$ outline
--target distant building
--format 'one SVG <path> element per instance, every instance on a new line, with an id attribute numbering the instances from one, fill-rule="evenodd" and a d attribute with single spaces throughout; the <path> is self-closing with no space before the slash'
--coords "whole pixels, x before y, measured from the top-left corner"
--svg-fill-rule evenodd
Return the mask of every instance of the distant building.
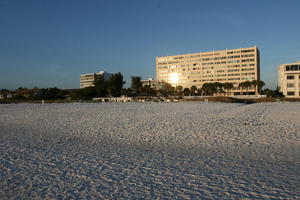
<path id="1" fill-rule="evenodd" d="M 258 48 L 255 46 L 253 47 L 236 49 L 215 51 L 171 56 L 160 57 L 156 57 L 156 81 L 163 81 L 169 83 L 175 87 L 180 85 L 184 88 L 191 88 L 193 85 L 200 89 L 204 83 L 212 83 L 216 82 L 225 83 L 233 83 L 234 88 L 230 91 L 235 95 L 239 95 L 244 93 L 255 94 L 255 87 L 248 88 L 246 89 L 238 87 L 239 83 L 247 81 L 260 80 L 260 56 Z"/>
<path id="2" fill-rule="evenodd" d="M 289 98 L 300 98 L 300 61 L 297 61 L 299 62 L 285 64 L 278 66 L 278 84 L 280 92 L 284 93 L 282 94 Z"/>
<path id="3" fill-rule="evenodd" d="M 84 74 L 80 75 L 80 88 L 90 87 L 94 86 L 95 76 L 99 76 L 104 78 L 104 80 L 108 80 L 112 75 L 111 73 L 108 73 L 104 71 L 99 71 L 101 72 L 94 73 Z"/>
<path id="4" fill-rule="evenodd" d="M 23 88 L 21 89 L 22 88 L 18 89 L 14 92 L 14 96 L 22 96 L 26 98 L 29 98 L 30 96 L 34 96 L 38 94 L 40 91 L 41 90 L 37 88 L 29 89 Z"/>
<path id="5" fill-rule="evenodd" d="M 153 78 L 149 78 L 146 80 L 141 80 L 142 84 L 142 86 L 146 86 L 147 85 L 151 87 L 152 88 L 157 90 L 162 88 L 164 83 L 165 82 L 154 80 Z"/>
<path id="6" fill-rule="evenodd" d="M 8 99 L 13 97 L 13 92 L 10 91 L 6 89 L 2 89 L 1 91 L 0 89 L 0 99 Z"/>

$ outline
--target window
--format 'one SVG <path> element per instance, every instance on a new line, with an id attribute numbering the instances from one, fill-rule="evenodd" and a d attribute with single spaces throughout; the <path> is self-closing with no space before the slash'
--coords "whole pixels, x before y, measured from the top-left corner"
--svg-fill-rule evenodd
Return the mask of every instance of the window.
<path id="1" fill-rule="evenodd" d="M 291 65 L 291 70 L 294 71 L 298 71 L 299 67 L 298 69 L 298 65 Z"/>
<path id="2" fill-rule="evenodd" d="M 294 76 L 292 75 L 290 75 L 286 77 L 288 78 L 286 79 L 290 80 L 294 79 Z"/>
<path id="3" fill-rule="evenodd" d="M 294 92 L 287 92 L 287 96 L 294 96 Z"/>
<path id="4" fill-rule="evenodd" d="M 241 62 L 251 62 L 256 60 L 253 59 L 243 59 L 245 60 L 241 60 Z"/>
<path id="5" fill-rule="evenodd" d="M 299 65 L 287 65 L 285 68 L 286 71 L 298 71 L 299 69 Z"/>
<path id="6" fill-rule="evenodd" d="M 242 71 L 254 71 L 256 69 L 252 68 L 246 68 L 242 69 Z"/>
<path id="7" fill-rule="evenodd" d="M 228 72 L 230 72 L 241 71 L 238 69 L 232 69 L 228 70 Z"/>
<path id="8" fill-rule="evenodd" d="M 243 50 L 240 52 L 245 53 L 250 52 L 254 52 L 254 49 L 250 49 L 248 50 Z"/>
<path id="9" fill-rule="evenodd" d="M 289 88 L 294 88 L 295 84 L 294 86 L 294 83 L 288 83 L 287 86 Z"/>
<path id="10" fill-rule="evenodd" d="M 228 63 L 239 63 L 241 61 L 237 60 L 230 60 L 232 61 L 228 61 Z"/>
<path id="11" fill-rule="evenodd" d="M 246 55 L 242 55 L 241 57 L 254 57 L 254 54 L 244 54 Z"/>

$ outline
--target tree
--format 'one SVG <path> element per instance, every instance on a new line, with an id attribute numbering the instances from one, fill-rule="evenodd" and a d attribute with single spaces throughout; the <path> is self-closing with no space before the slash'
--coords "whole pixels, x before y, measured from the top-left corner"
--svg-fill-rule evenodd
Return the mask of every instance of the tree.
<path id="1" fill-rule="evenodd" d="M 162 96 L 167 97 L 168 95 L 167 91 L 163 88 L 160 88 L 158 91 L 158 96 Z"/>
<path id="2" fill-rule="evenodd" d="M 96 92 L 95 87 L 85 87 L 87 88 L 83 88 L 79 90 L 79 99 L 91 99 L 96 96 Z"/>
<path id="3" fill-rule="evenodd" d="M 107 89 L 108 85 L 106 81 L 105 81 L 103 76 L 101 76 L 94 74 L 94 84 L 95 92 L 95 96 L 100 97 L 105 97 L 107 94 Z"/>
<path id="4" fill-rule="evenodd" d="M 217 87 L 215 83 L 204 83 L 201 88 L 201 91 L 202 89 L 204 95 L 208 95 L 211 96 L 218 91 Z"/>
<path id="5" fill-rule="evenodd" d="M 121 91 L 121 95 L 127 96 L 128 94 L 128 90 L 126 88 L 122 88 Z"/>
<path id="6" fill-rule="evenodd" d="M 137 76 L 131 76 L 131 87 L 135 93 L 139 94 L 141 92 L 142 86 L 141 77 Z"/>
<path id="7" fill-rule="evenodd" d="M 167 95 L 168 96 L 173 95 L 175 93 L 175 89 L 171 84 L 167 83 L 163 83 L 162 88 L 162 89 L 166 91 Z"/>
<path id="8" fill-rule="evenodd" d="M 145 96 L 155 96 L 156 94 L 156 90 L 154 89 L 149 85 L 145 85 L 142 87 L 142 91 Z"/>
<path id="9" fill-rule="evenodd" d="M 215 89 L 217 92 L 218 93 L 224 93 L 223 89 L 224 85 L 224 84 L 219 82 L 215 82 L 214 84 L 213 82 L 213 87 L 215 87 Z"/>
<path id="10" fill-rule="evenodd" d="M 252 82 L 248 81 L 243 82 L 239 83 L 238 87 L 242 89 L 246 88 L 244 89 L 246 89 L 246 93 L 248 94 L 248 91 L 251 86 L 252 86 Z"/>
<path id="11" fill-rule="evenodd" d="M 191 96 L 192 94 L 194 97 L 195 93 L 196 95 L 197 87 L 193 85 L 192 87 L 191 85 L 191 91 L 190 89 L 191 92 Z"/>
<path id="12" fill-rule="evenodd" d="M 197 90 L 197 94 L 202 96 L 204 92 L 203 92 L 202 88 L 198 88 Z"/>
<path id="13" fill-rule="evenodd" d="M 255 87 L 256 94 L 260 94 L 262 88 L 265 84 L 263 81 L 259 80 L 254 80 L 250 83 Z"/>
<path id="14" fill-rule="evenodd" d="M 278 87 L 274 90 L 267 88 L 263 90 L 263 93 L 266 94 L 267 97 L 270 97 L 274 98 L 279 97 L 284 97 L 283 93 L 279 91 L 279 88 Z"/>
<path id="15" fill-rule="evenodd" d="M 120 73 L 113 74 L 108 81 L 108 90 L 109 90 L 111 95 L 115 97 L 117 97 L 121 96 L 121 88 L 122 90 L 124 83 L 125 85 L 125 81 L 123 81 L 123 75 L 119 72 Z"/>
<path id="16" fill-rule="evenodd" d="M 176 86 L 175 90 L 177 95 L 181 95 L 182 93 L 183 87 L 181 85 L 177 85 L 179 86 Z"/>
<path id="17" fill-rule="evenodd" d="M 188 88 L 184 88 L 183 92 L 184 96 L 189 96 L 191 93 L 190 89 Z"/>
<path id="18" fill-rule="evenodd" d="M 54 88 L 50 88 L 42 89 L 40 91 L 37 95 L 36 99 L 49 100 L 63 99 L 64 98 L 64 94 L 62 90 L 55 87 Z"/>
<path id="19" fill-rule="evenodd" d="M 233 88 L 233 86 L 234 88 L 233 83 L 227 83 L 229 82 L 225 83 L 224 84 L 224 88 L 226 91 L 228 95 L 229 93 Z"/>
<path id="20" fill-rule="evenodd" d="M 4 92 L 2 93 L 6 92 L 5 93 L 8 92 L 9 92 L 9 90 L 4 88 L 3 87 L 0 91 L 0 92 Z"/>

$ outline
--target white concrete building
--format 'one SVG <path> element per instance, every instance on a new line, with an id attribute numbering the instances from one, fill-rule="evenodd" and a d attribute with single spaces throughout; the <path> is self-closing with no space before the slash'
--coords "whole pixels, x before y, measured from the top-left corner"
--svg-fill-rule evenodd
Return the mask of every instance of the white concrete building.
<path id="1" fill-rule="evenodd" d="M 162 88 L 164 84 L 164 82 L 155 80 L 153 78 L 149 78 L 146 80 L 141 80 L 142 84 L 142 86 L 148 85 L 152 88 L 157 90 Z"/>
<path id="2" fill-rule="evenodd" d="M 111 73 L 108 73 L 104 71 L 101 71 L 96 73 L 92 73 L 84 74 L 80 75 L 80 88 L 90 87 L 94 86 L 95 76 L 100 76 L 104 78 L 104 80 L 108 80 L 112 75 Z"/>
<path id="3" fill-rule="evenodd" d="M 299 62 L 285 64 L 278 66 L 278 85 L 281 92 L 288 98 L 300 98 L 300 61 L 297 61 Z"/>
<path id="4" fill-rule="evenodd" d="M 234 95 L 240 95 L 245 92 L 255 94 L 256 90 L 254 86 L 246 89 L 238 87 L 239 83 L 247 81 L 260 80 L 260 54 L 258 49 L 255 45 L 254 47 L 235 49 L 204 52 L 189 54 L 183 54 L 171 56 L 156 57 L 156 80 L 166 82 L 175 87 L 179 85 L 183 86 L 183 88 L 190 88 L 194 86 L 201 88 L 203 84 L 208 83 L 220 82 L 221 83 L 233 83 L 234 87 L 231 91 Z"/>

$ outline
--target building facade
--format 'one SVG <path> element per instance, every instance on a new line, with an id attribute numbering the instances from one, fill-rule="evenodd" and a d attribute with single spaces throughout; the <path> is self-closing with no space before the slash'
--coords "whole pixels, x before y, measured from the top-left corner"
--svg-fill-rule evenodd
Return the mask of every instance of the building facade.
<path id="1" fill-rule="evenodd" d="M 155 80 L 153 78 L 149 78 L 146 80 L 141 80 L 142 86 L 146 86 L 147 85 L 151 87 L 152 88 L 157 90 L 162 88 L 164 84 L 164 82 Z"/>
<path id="2" fill-rule="evenodd" d="M 282 92 L 285 97 L 292 98 L 300 98 L 300 61 L 299 61 L 295 63 L 284 64 L 279 66 L 278 67 L 278 84 L 280 92 Z"/>
<path id="3" fill-rule="evenodd" d="M 236 49 L 215 51 L 209 52 L 176 55 L 174 56 L 156 57 L 156 80 L 169 83 L 175 87 L 180 85 L 184 88 L 191 88 L 193 85 L 200 89 L 204 83 L 212 83 L 216 82 L 225 83 L 233 83 L 234 86 L 230 94 L 238 95 L 242 94 L 246 89 L 248 94 L 255 94 L 255 87 L 247 88 L 248 89 L 238 87 L 239 83 L 247 81 L 260 80 L 260 57 L 258 48 L 255 46 L 253 47 Z"/>
<path id="4" fill-rule="evenodd" d="M 84 74 L 80 75 L 80 88 L 90 87 L 94 86 L 95 76 L 99 76 L 104 78 L 104 80 L 108 80 L 111 76 L 113 74 L 108 73 L 104 71 L 99 71 L 101 72 L 94 73 Z"/>

